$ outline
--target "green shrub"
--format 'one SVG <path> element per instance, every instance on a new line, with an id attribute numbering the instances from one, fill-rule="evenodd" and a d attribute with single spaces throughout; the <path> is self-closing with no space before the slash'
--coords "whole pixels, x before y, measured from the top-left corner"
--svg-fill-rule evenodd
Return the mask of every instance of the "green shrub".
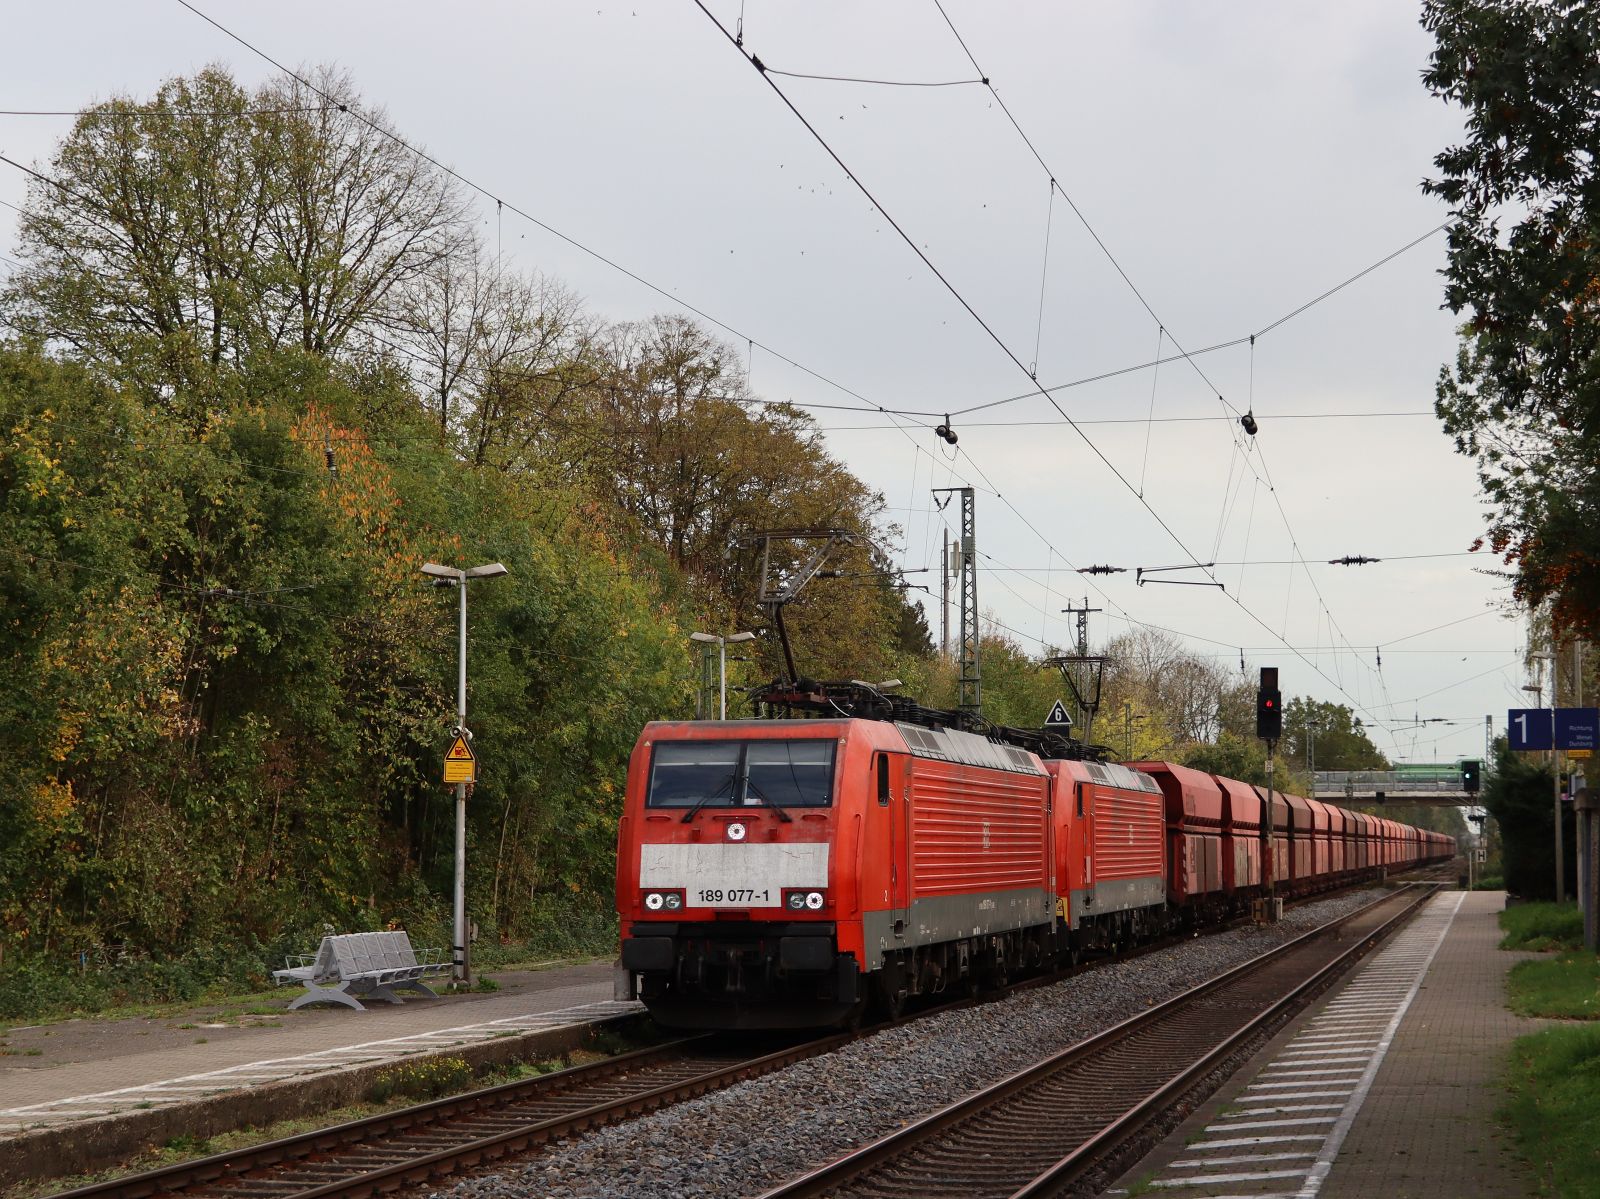
<path id="1" fill-rule="evenodd" d="M 618 942 L 618 928 L 613 896 L 580 891 L 576 893 L 537 895 L 519 912 L 505 944 L 495 944 L 487 938 L 475 944 L 473 950 L 474 963 L 482 968 L 514 962 L 560 958 L 608 956 L 615 953 Z"/>
<path id="2" fill-rule="evenodd" d="M 1578 948 L 1582 945 L 1583 925 L 1582 916 L 1575 904 L 1539 902 L 1507 907 L 1499 916 L 1500 927 L 1505 934 L 1500 943 L 1501 949 L 1518 949 L 1540 951 Z"/>
<path id="3" fill-rule="evenodd" d="M 9 956 L 0 971 L 0 1019 L 27 1020 L 46 1018 L 76 1011 L 97 1012 L 118 1006 L 191 1001 L 264 989 L 275 961 L 259 946 L 206 946 L 175 958 L 161 959 L 145 954 L 103 948 L 73 956 L 51 955 Z"/>

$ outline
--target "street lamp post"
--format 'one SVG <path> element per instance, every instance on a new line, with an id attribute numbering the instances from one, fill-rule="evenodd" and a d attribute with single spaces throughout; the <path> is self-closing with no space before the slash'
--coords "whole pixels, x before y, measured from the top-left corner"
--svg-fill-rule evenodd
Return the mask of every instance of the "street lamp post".
<path id="1" fill-rule="evenodd" d="M 716 644 L 718 648 L 718 719 L 726 721 L 726 645 L 752 641 L 756 635 L 752 632 L 746 631 L 723 635 L 695 632 L 690 635 L 691 640 L 703 644 Z"/>
<path id="2" fill-rule="evenodd" d="M 459 592 L 457 716 L 460 736 L 467 737 L 467 582 L 473 579 L 502 577 L 510 572 L 499 562 L 463 569 L 429 562 L 421 567 L 422 573 L 431 577 L 437 586 L 456 586 Z M 452 956 L 452 977 L 465 985 L 470 982 L 466 956 L 467 936 L 465 901 L 466 841 L 466 783 L 457 783 L 455 789 L 455 833 Z"/>
<path id="3" fill-rule="evenodd" d="M 1137 716 L 1133 715 L 1131 701 L 1124 701 L 1125 746 L 1125 761 L 1132 761 L 1132 737 L 1134 724 L 1146 720 L 1144 713 Z"/>

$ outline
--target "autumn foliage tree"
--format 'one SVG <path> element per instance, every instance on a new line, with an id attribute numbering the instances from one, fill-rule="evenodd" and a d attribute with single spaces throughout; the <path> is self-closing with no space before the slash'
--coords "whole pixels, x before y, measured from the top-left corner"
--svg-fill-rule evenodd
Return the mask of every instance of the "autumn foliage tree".
<path id="1" fill-rule="evenodd" d="M 1553 600 L 1557 627 L 1600 637 L 1600 173 L 1600 12 L 1590 3 L 1515 0 L 1426 0 L 1422 22 L 1437 40 L 1424 81 L 1435 95 L 1463 110 L 1466 138 L 1435 157 L 1437 172 L 1423 187 L 1451 206 L 1445 304 L 1464 321 L 1456 363 L 1441 370 L 1436 409 L 1459 452 L 1475 459 L 1485 494 L 1493 507 L 1487 540 L 1513 566 L 1516 595 L 1531 605 Z"/>
<path id="2" fill-rule="evenodd" d="M 248 91 L 214 66 L 191 78 L 170 79 L 148 102 L 121 97 L 96 105 L 80 116 L 52 159 L 32 182 L 15 252 L 23 267 L 8 281 L 0 300 L 12 329 L 113 369 L 149 398 L 196 420 L 230 396 L 235 374 L 257 354 L 292 347 L 318 355 L 338 355 L 357 333 L 401 323 L 403 294 L 464 242 L 463 205 L 451 182 L 387 136 L 387 118 L 362 104 L 347 76 L 319 70 L 306 83 L 285 76 Z"/>
<path id="3" fill-rule="evenodd" d="M 429 937 L 448 907 L 454 828 L 437 758 L 454 716 L 454 606 L 422 583 L 422 561 L 504 561 L 511 577 L 472 598 L 470 719 L 483 768 L 470 805 L 468 903 L 484 940 L 531 938 L 545 952 L 602 950 L 609 939 L 615 830 L 628 752 L 645 721 L 693 711 L 692 628 L 758 624 L 760 530 L 823 525 L 848 532 L 829 579 L 792 616 L 808 669 L 821 676 L 881 678 L 930 651 L 925 627 L 891 566 L 882 499 L 832 457 L 808 416 L 752 394 L 735 352 L 685 316 L 607 322 L 558 280 L 489 263 L 449 177 L 399 143 L 345 77 L 325 70 L 245 89 L 217 67 L 136 98 L 116 98 L 86 110 L 31 186 L 13 254 L 23 265 L 0 290 L 0 655 L 12 683 L 0 706 L 0 961 L 56 965 L 110 943 L 129 961 L 200 962 L 195 977 L 258 977 L 277 951 L 306 948 L 325 921 L 350 930 L 399 921 Z M 24 1012 L 89 976 L 59 974 L 30 992 L 27 971 L 0 971 L 0 1015 Z M 771 677 L 777 650 L 763 640 L 740 681 Z"/>

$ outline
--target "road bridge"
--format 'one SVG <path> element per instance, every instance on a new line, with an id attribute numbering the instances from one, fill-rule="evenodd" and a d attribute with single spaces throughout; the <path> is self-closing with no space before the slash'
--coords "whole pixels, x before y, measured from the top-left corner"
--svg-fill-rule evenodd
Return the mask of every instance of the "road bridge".
<path id="1" fill-rule="evenodd" d="M 1433 804 L 1441 806 L 1476 805 L 1479 801 L 1478 794 L 1465 791 L 1459 764 L 1442 764 L 1407 764 L 1388 771 L 1318 771 L 1313 774 L 1312 798 L 1329 802 L 1368 803 L 1384 802 Z"/>

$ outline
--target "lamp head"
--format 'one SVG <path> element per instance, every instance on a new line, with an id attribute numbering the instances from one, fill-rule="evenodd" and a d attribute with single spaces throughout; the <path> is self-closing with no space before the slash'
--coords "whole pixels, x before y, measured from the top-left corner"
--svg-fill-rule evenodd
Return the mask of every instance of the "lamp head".
<path id="1" fill-rule="evenodd" d="M 462 573 L 468 578 L 492 578 L 499 577 L 509 574 L 508 568 L 499 562 L 494 562 L 467 569 Z"/>
<path id="2" fill-rule="evenodd" d="M 422 573 L 436 578 L 454 581 L 461 577 L 462 572 L 454 568 L 430 562 L 425 564 L 420 568 Z"/>

